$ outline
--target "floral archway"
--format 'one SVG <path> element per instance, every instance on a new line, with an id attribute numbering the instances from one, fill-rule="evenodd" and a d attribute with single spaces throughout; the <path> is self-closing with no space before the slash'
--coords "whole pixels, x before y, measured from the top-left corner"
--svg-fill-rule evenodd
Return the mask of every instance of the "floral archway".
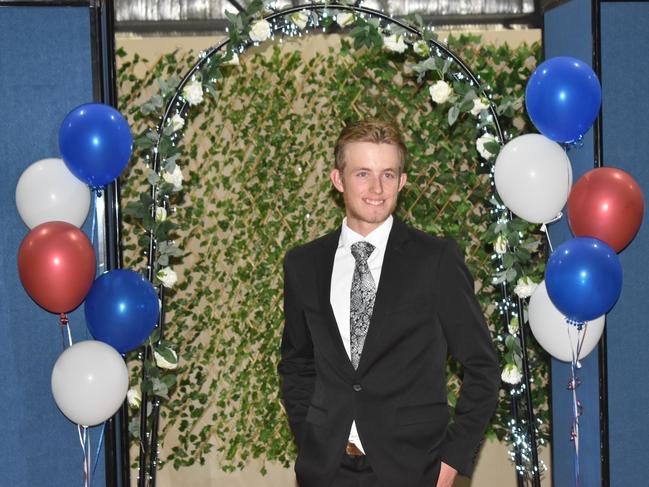
<path id="1" fill-rule="evenodd" d="M 281 317 L 280 258 L 288 247 L 321 234 L 333 225 L 338 211 L 322 172 L 333 137 L 343 120 L 367 114 L 395 117 L 408 134 L 410 184 L 398 211 L 403 218 L 431 233 L 450 233 L 464 246 L 479 288 L 479 296 L 503 358 L 504 378 L 516 385 L 506 386 L 490 435 L 512 440 L 519 470 L 525 473 L 530 453 L 521 403 L 527 392 L 521 376 L 525 368 L 518 324 L 519 306 L 513 294 L 513 283 L 539 275 L 542 264 L 531 257 L 539 250 L 539 239 L 525 222 L 510 217 L 505 207 L 495 198 L 490 178 L 491 161 L 504 141 L 525 128 L 519 105 L 523 81 L 534 67 L 532 52 L 480 51 L 469 37 L 451 42 L 487 81 L 481 82 L 457 55 L 436 40 L 435 32 L 420 24 L 397 21 L 371 9 L 339 4 L 306 5 L 264 15 L 262 2 L 254 2 L 245 13 L 230 17 L 229 38 L 192 60 L 171 55 L 161 61 L 145 82 L 129 79 L 129 65 L 122 72 L 122 82 L 137 86 L 121 103 L 131 107 L 132 124 L 143 129 L 135 143 L 144 164 L 134 166 L 124 192 L 129 203 L 124 211 L 130 219 L 131 267 L 140 265 L 160 286 L 160 297 L 167 312 L 145 350 L 132 364 L 139 373 L 143 408 L 131 426 L 139 447 L 140 485 L 155 484 L 155 472 L 160 460 L 178 467 L 204 461 L 215 450 L 221 451 L 223 469 L 242 467 L 252 456 L 289 464 L 294 453 L 279 397 L 274 368 Z M 339 47 L 308 61 L 275 48 L 269 59 L 257 54 L 246 60 L 242 52 L 269 39 L 280 43 L 305 34 L 347 32 Z M 130 97 L 155 79 L 160 90 L 142 104 Z M 454 405 L 460 373 L 457 364 L 450 364 L 449 403 Z M 533 382 L 542 385 L 546 372 L 539 356 L 531 354 Z M 176 446 L 158 458 L 158 434 L 175 438 Z M 546 403 L 543 388 L 534 388 L 536 411 Z M 280 94 L 263 92 L 270 83 L 279 87 Z M 546 425 L 539 430 L 541 442 L 547 435 Z M 502 74 L 505 61 L 512 72 Z M 253 280 L 263 286 L 246 286 Z M 150 193 L 141 184 L 150 183 Z"/>

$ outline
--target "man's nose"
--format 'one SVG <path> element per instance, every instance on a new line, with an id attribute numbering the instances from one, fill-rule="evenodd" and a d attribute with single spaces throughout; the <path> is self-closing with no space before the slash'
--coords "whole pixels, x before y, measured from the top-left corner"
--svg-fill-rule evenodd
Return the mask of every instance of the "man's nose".
<path id="1" fill-rule="evenodd" d="M 383 183 L 381 178 L 380 176 L 378 177 L 374 177 L 372 178 L 372 182 L 370 186 L 370 191 L 377 194 L 381 194 L 383 191 Z"/>

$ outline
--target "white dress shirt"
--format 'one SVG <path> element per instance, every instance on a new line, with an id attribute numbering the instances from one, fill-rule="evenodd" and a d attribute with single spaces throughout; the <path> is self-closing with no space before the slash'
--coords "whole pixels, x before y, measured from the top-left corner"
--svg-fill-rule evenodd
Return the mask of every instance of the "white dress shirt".
<path id="1" fill-rule="evenodd" d="M 379 282 L 386 246 L 393 222 L 393 217 L 389 216 L 384 222 L 365 237 L 350 229 L 347 225 L 347 218 L 343 220 L 342 227 L 337 249 L 335 254 L 331 280 L 330 301 L 342 340 L 346 351 L 351 361 L 350 326 L 350 297 L 353 274 L 355 266 L 355 260 L 351 252 L 351 245 L 359 241 L 366 241 L 372 244 L 375 248 L 369 257 L 367 263 L 377 289 Z M 365 454 L 354 421 L 351 427 L 349 441 L 355 444 Z"/>

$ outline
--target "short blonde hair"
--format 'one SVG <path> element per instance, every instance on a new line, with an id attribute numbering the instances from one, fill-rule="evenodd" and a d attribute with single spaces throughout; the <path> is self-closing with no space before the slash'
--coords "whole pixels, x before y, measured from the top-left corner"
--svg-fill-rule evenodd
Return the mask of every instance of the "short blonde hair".
<path id="1" fill-rule="evenodd" d="M 355 142 L 370 142 L 378 144 L 386 144 L 395 145 L 398 149 L 400 160 L 400 172 L 403 172 L 404 165 L 407 152 L 401 133 L 395 124 L 384 120 L 372 118 L 349 124 L 343 128 L 339 136 L 334 149 L 335 159 L 335 166 L 339 171 L 343 171 L 345 166 L 344 154 L 344 150 L 347 144 Z"/>

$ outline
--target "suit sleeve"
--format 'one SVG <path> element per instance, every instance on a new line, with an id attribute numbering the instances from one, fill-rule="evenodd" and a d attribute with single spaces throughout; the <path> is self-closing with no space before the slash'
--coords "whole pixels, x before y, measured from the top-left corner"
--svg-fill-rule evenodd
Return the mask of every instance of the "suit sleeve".
<path id="1" fill-rule="evenodd" d="M 474 281 L 464 262 L 460 249 L 453 240 L 447 239 L 439 265 L 436 297 L 438 314 L 450 353 L 463 364 L 464 372 L 460 395 L 456 405 L 454 421 L 448 426 L 446 436 L 442 445 L 442 461 L 453 467 L 463 475 L 468 476 L 472 474 L 475 460 L 487 426 L 495 410 L 500 384 L 500 370 L 498 358 L 481 310 L 474 293 Z"/>
<path id="2" fill-rule="evenodd" d="M 300 448 L 301 433 L 314 388 L 315 376 L 314 358 L 312 340 L 305 321 L 303 312 L 298 295 L 299 290 L 289 251 L 284 261 L 284 313 L 285 321 L 281 344 L 281 357 L 278 366 L 278 371 L 281 377 L 281 384 L 285 406 L 290 426 L 298 448 Z"/>

